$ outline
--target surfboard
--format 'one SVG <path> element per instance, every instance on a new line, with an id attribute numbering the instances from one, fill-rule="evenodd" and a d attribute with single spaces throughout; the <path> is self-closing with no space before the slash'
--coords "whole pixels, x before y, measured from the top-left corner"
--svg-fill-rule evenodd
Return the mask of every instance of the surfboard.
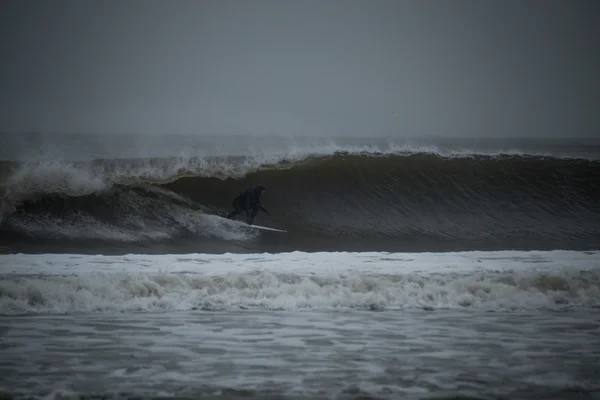
<path id="1" fill-rule="evenodd" d="M 215 216 L 222 218 L 231 223 L 237 224 L 248 227 L 249 228 L 254 228 L 264 230 L 279 232 L 287 232 L 287 230 L 277 229 L 278 228 L 273 228 L 257 225 L 252 224 L 252 225 L 241 221 L 235 220 L 226 219 L 223 215 L 219 215 L 215 214 Z"/>
<path id="2" fill-rule="evenodd" d="M 248 224 L 248 227 L 255 228 L 272 231 L 283 232 L 287 232 L 287 230 L 283 230 L 274 228 L 266 227 L 258 225 L 251 224 L 253 225 Z"/>

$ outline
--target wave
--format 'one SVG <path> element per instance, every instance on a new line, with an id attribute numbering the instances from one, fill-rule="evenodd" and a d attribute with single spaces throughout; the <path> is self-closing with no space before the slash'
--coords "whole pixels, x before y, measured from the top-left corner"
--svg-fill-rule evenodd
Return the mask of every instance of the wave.
<path id="1" fill-rule="evenodd" d="M 281 155 L 103 160 L 67 163 L 54 161 L 29 163 L 4 162 L 0 166 L 3 196 L 0 235 L 6 249 L 71 249 L 75 251 L 148 251 L 167 252 L 190 251 L 220 252 L 224 251 L 363 250 L 420 251 L 520 249 L 588 249 L 596 247 L 600 236 L 600 204 L 597 199 L 600 187 L 600 160 L 507 154 L 466 154 L 444 156 L 431 152 L 418 152 L 395 149 L 379 152 L 352 150 L 322 154 L 290 153 Z M 227 211 L 233 196 L 259 183 L 268 187 L 263 203 L 273 217 L 259 216 L 256 223 L 289 230 L 288 234 L 258 232 L 215 216 Z"/>
<path id="2" fill-rule="evenodd" d="M 117 312 L 155 312 L 193 310 L 267 309 L 272 310 L 335 309 L 390 310 L 423 308 L 428 309 L 538 310 L 542 309 L 557 310 L 575 307 L 598 307 L 600 300 L 600 273 L 597 252 L 554 251 L 550 252 L 445 253 L 414 255 L 399 253 L 293 253 L 254 255 L 221 255 L 191 254 L 186 256 L 168 255 L 87 256 L 43 255 L 21 255 L 7 256 L 0 285 L 0 315 L 47 314 Z"/>
<path id="3" fill-rule="evenodd" d="M 443 280 L 439 277 L 399 276 L 366 276 L 361 273 L 350 273 L 344 276 L 325 276 L 305 277 L 292 274 L 263 271 L 250 274 L 234 274 L 225 276 L 205 277 L 188 274 L 175 275 L 165 274 L 139 274 L 132 276 L 122 273 L 73 276 L 20 277 L 16 279 L 6 278 L 0 283 L 0 315 L 11 315 L 61 313 L 172 311 L 193 310 L 227 310 L 233 308 L 283 310 L 310 309 L 336 309 L 391 310 L 421 308 L 441 309 L 466 308 L 501 310 L 542 309 L 562 309 L 566 307 L 598 307 L 600 288 L 597 275 L 581 276 L 580 271 L 550 276 L 534 276 L 506 274 L 472 277 L 451 276 Z M 591 285 L 589 279 L 595 279 Z"/>

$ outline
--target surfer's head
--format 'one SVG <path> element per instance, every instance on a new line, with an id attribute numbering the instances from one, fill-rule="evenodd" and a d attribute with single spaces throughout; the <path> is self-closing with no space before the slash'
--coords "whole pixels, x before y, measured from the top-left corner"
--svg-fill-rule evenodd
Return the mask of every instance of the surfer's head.
<path id="1" fill-rule="evenodd" d="M 254 192 L 260 195 L 264 194 L 264 193 L 266 190 L 265 186 L 259 185 L 254 190 Z"/>

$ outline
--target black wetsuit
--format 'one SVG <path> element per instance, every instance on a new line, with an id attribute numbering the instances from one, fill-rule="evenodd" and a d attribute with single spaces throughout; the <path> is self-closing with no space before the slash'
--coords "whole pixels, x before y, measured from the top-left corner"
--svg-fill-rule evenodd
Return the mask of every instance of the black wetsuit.
<path id="1" fill-rule="evenodd" d="M 234 210 L 227 214 L 226 218 L 230 219 L 245 211 L 246 213 L 248 225 L 252 223 L 259 210 L 264 212 L 270 215 L 268 211 L 261 206 L 260 202 L 260 198 L 265 187 L 263 186 L 258 186 L 253 189 L 249 189 L 235 198 L 232 203 Z"/>

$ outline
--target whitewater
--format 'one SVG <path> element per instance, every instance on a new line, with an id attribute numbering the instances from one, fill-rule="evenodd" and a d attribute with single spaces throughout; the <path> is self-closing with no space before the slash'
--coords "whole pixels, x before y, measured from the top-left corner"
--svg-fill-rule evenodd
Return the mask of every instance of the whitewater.
<path id="1" fill-rule="evenodd" d="M 587 142 L 450 139 L 421 140 L 241 137 L 231 138 L 33 134 L 20 136 L 0 135 L 0 190 L 2 194 L 0 233 L 0 398 L 73 399 L 248 399 L 600 399 L 600 312 L 600 144 Z M 288 233 L 258 231 L 220 217 L 238 192 L 261 183 L 268 187 L 262 203 L 274 217 L 259 215 L 257 224 L 287 229 Z"/>

